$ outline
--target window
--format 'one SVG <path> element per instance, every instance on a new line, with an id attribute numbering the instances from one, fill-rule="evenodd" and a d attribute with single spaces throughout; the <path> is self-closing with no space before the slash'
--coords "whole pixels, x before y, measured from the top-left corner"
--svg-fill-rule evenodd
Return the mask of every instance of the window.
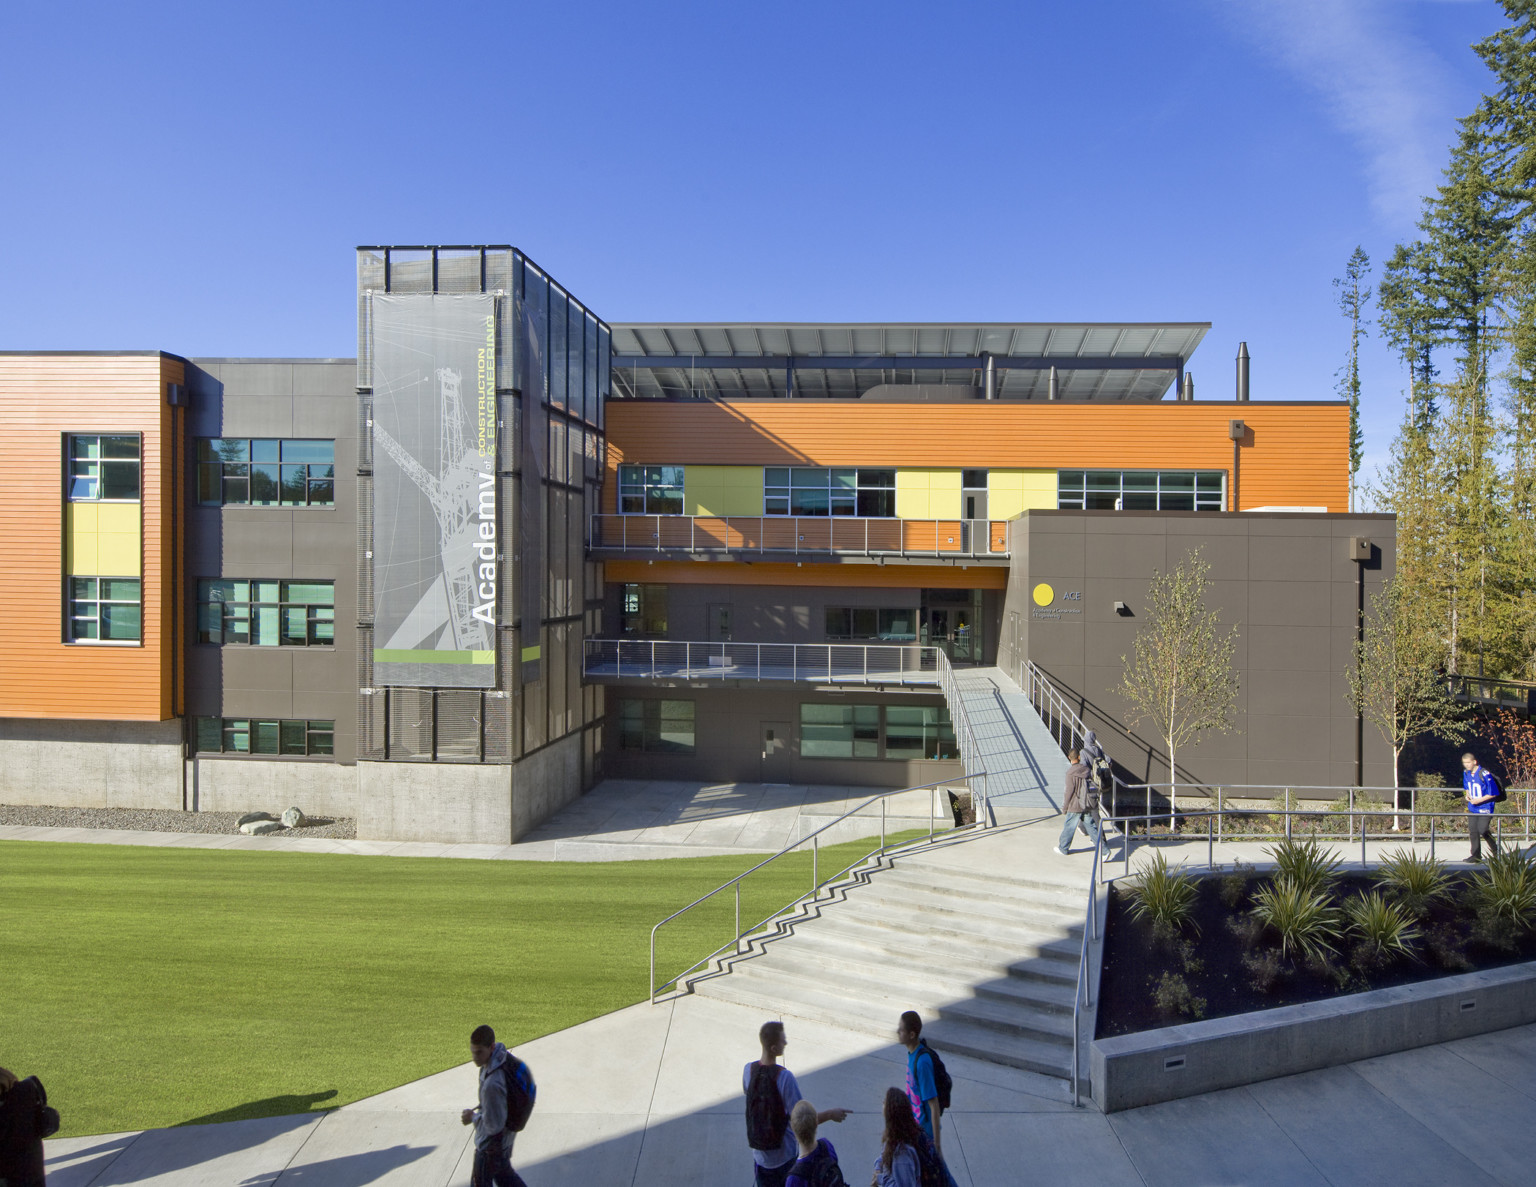
<path id="1" fill-rule="evenodd" d="M 1220 511 L 1225 507 L 1224 472 L 1160 471 L 1063 471 L 1058 473 L 1058 508 L 1063 509 L 1198 511 Z"/>
<path id="2" fill-rule="evenodd" d="M 805 758 L 878 758 L 880 754 L 880 730 L 881 708 L 876 705 L 801 704 L 800 753 Z"/>
<path id="3" fill-rule="evenodd" d="M 288 756 L 327 756 L 334 754 L 334 721 L 307 720 L 233 719 L 199 716 L 196 720 L 196 750 L 200 753 L 262 754 Z"/>
<path id="4" fill-rule="evenodd" d="M 620 623 L 622 634 L 629 637 L 650 638 L 664 638 L 667 633 L 667 586 L 660 584 L 626 584 L 622 586 Z"/>
<path id="5" fill-rule="evenodd" d="M 895 469 L 786 467 L 767 467 L 764 471 L 764 507 L 766 515 L 891 517 L 895 515 Z"/>
<path id="6" fill-rule="evenodd" d="M 142 638 L 141 580 L 136 578 L 70 577 L 69 582 L 69 638 L 75 642 L 139 642 Z"/>
<path id="7" fill-rule="evenodd" d="M 681 514 L 683 510 L 684 466 L 655 466 L 621 465 L 619 469 L 619 508 L 622 513 Z"/>
<path id="8" fill-rule="evenodd" d="M 886 720 L 885 757 L 892 759 L 954 759 L 959 755 L 947 706 L 921 706 L 917 707 L 887 706 L 885 710 Z"/>
<path id="9" fill-rule="evenodd" d="M 198 581 L 198 641 L 203 643 L 269 646 L 331 646 L 334 639 L 334 582 L 299 581 L 204 579 Z"/>
<path id="10" fill-rule="evenodd" d="M 140 497 L 140 437 L 136 435 L 75 435 L 68 438 L 68 496 L 70 501 L 137 501 Z"/>
<path id="11" fill-rule="evenodd" d="M 334 440 L 240 439 L 199 439 L 198 444 L 198 499 L 204 505 L 303 506 L 334 506 Z"/>
<path id="12" fill-rule="evenodd" d="M 690 700 L 623 700 L 619 705 L 620 749 L 653 753 L 690 754 L 695 753 L 695 702 Z"/>
<path id="13" fill-rule="evenodd" d="M 918 612 L 911 608 L 874 608 L 828 607 L 826 611 L 826 639 L 832 640 L 916 641 Z"/>

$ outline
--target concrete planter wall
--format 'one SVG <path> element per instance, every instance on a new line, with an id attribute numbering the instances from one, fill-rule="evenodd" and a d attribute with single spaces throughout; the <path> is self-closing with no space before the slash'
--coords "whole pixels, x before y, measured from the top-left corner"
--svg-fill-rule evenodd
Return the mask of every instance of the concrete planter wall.
<path id="1" fill-rule="evenodd" d="M 1093 1041 L 1089 1050 L 1093 1100 L 1106 1113 L 1284 1076 L 1530 1023 L 1536 1020 L 1536 961 L 1496 969 L 1450 976 L 1426 982 Z"/>

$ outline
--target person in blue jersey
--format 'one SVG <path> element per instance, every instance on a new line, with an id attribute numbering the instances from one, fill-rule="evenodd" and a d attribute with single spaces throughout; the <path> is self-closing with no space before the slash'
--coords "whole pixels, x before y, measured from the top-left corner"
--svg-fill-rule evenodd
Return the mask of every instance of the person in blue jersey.
<path id="1" fill-rule="evenodd" d="M 1499 793 L 1498 783 L 1491 774 L 1479 764 L 1474 754 L 1467 752 L 1462 755 L 1464 795 L 1467 805 L 1471 850 L 1469 862 L 1482 862 L 1481 844 L 1485 837 L 1494 853 L 1498 853 L 1498 842 L 1492 831 L 1493 816 Z"/>

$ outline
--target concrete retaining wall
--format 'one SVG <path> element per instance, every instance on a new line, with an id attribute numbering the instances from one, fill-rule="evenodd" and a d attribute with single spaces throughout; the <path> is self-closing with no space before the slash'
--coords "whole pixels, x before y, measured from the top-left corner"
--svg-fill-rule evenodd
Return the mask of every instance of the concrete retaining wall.
<path id="1" fill-rule="evenodd" d="M 187 762 L 187 805 L 196 812 L 263 811 L 278 813 L 294 805 L 310 816 L 356 817 L 358 809 L 357 767 L 328 762 L 300 761 L 262 761 L 258 759 L 199 756 Z"/>
<path id="2" fill-rule="evenodd" d="M 178 719 L 162 722 L 119 722 L 0 719 L 0 802 L 23 805 L 45 805 L 65 807 L 182 809 L 182 724 Z"/>
<path id="3" fill-rule="evenodd" d="M 1536 961 L 1409 985 L 1094 1041 L 1090 1050 L 1092 1096 L 1105 1113 L 1265 1080 L 1536 1022 Z"/>

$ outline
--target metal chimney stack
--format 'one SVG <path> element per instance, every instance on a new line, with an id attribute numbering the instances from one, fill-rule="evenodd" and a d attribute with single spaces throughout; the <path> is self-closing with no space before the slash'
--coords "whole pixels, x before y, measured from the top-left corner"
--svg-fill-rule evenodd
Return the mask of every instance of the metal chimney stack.
<path id="1" fill-rule="evenodd" d="M 984 354 L 984 399 L 990 401 L 996 399 L 995 386 L 995 373 L 994 356 L 989 352 Z"/>
<path id="2" fill-rule="evenodd" d="M 1058 371 L 1056 366 L 1052 365 L 1049 370 L 1048 381 L 1048 400 L 1053 401 L 1060 400 L 1059 387 Z"/>
<path id="3" fill-rule="evenodd" d="M 1236 362 L 1236 401 L 1241 402 L 1248 402 L 1250 398 L 1249 372 L 1250 360 L 1248 349 L 1245 342 L 1240 342 Z"/>
<path id="4" fill-rule="evenodd" d="M 1192 373 L 1186 371 L 1182 386 L 1178 394 L 1178 399 L 1183 402 L 1193 402 L 1195 397 L 1194 394 L 1194 383 Z"/>

